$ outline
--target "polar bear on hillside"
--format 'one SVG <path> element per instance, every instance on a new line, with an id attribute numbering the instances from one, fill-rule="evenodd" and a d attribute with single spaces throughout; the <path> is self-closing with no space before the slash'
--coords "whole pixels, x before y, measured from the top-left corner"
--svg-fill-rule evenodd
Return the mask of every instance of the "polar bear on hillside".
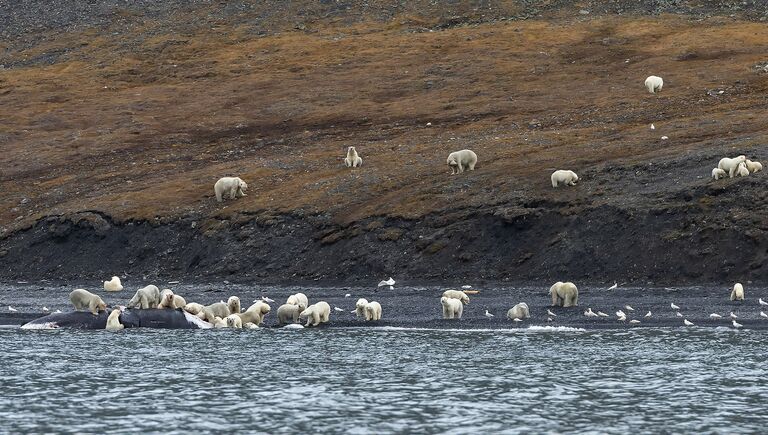
<path id="1" fill-rule="evenodd" d="M 644 84 L 646 88 L 650 93 L 654 94 L 661 91 L 663 86 L 663 79 L 660 77 L 651 75 L 646 79 Z"/>
<path id="2" fill-rule="evenodd" d="M 245 192 L 248 186 L 240 177 L 222 177 L 215 183 L 214 188 L 215 195 L 218 202 L 222 202 L 224 194 L 228 194 L 231 199 L 234 199 L 246 196 Z"/>
<path id="3" fill-rule="evenodd" d="M 457 290 L 450 289 L 443 292 L 442 296 L 445 297 L 459 300 L 465 305 L 469 304 L 470 300 L 469 296 L 465 292 Z"/>
<path id="4" fill-rule="evenodd" d="M 380 304 L 375 301 L 371 301 L 366 304 L 364 308 L 365 320 L 368 321 L 377 321 L 381 319 L 382 309 Z"/>
<path id="5" fill-rule="evenodd" d="M 746 157 L 743 155 L 733 158 L 722 158 L 718 164 L 718 168 L 723 170 L 728 173 L 730 178 L 734 177 L 740 163 L 744 163 L 746 161 Z"/>
<path id="6" fill-rule="evenodd" d="M 308 307 L 299 314 L 301 319 L 306 318 L 307 322 L 305 326 L 315 326 L 329 321 L 330 309 L 330 305 L 324 301 L 320 301 Z"/>
<path id="7" fill-rule="evenodd" d="M 298 322 L 299 318 L 299 315 L 306 307 L 300 304 L 298 305 L 288 304 L 284 304 L 278 307 L 277 313 L 278 325 L 290 324 Z"/>
<path id="8" fill-rule="evenodd" d="M 473 171 L 478 159 L 476 153 L 468 149 L 463 150 L 450 153 L 447 159 L 447 164 L 451 169 L 452 175 L 464 172 L 466 170 Z"/>
<path id="9" fill-rule="evenodd" d="M 443 319 L 461 319 L 463 312 L 463 304 L 459 299 L 451 298 L 443 296 L 441 299 L 441 303 L 443 314 Z"/>
<path id="10" fill-rule="evenodd" d="M 752 173 L 762 171 L 762 165 L 760 162 L 756 161 L 752 161 L 748 159 L 745 160 L 745 161 L 747 169 Z"/>
<path id="11" fill-rule="evenodd" d="M 738 176 L 745 177 L 750 175 L 750 171 L 747 167 L 745 162 L 743 162 L 738 165 L 736 172 Z"/>
<path id="12" fill-rule="evenodd" d="M 123 286 L 122 285 L 119 277 L 115 276 L 113 276 L 110 281 L 104 281 L 103 286 L 104 290 L 108 292 L 115 292 L 123 290 Z"/>
<path id="13" fill-rule="evenodd" d="M 555 188 L 560 184 L 575 186 L 576 182 L 578 182 L 579 178 L 576 173 L 570 170 L 556 170 L 551 176 L 552 187 Z"/>
<path id="14" fill-rule="evenodd" d="M 567 307 L 578 306 L 578 290 L 575 284 L 571 282 L 558 282 L 550 287 L 549 293 L 552 298 L 552 306 L 558 306 Z"/>
<path id="15" fill-rule="evenodd" d="M 714 180 L 718 180 L 725 177 L 728 174 L 723 169 L 717 168 L 713 168 L 712 173 L 712 177 Z"/>
<path id="16" fill-rule="evenodd" d="M 83 289 L 74 289 L 69 295 L 70 300 L 76 311 L 83 310 L 88 310 L 94 315 L 98 315 L 99 311 L 106 311 L 106 305 L 100 297 Z"/>
<path id="17" fill-rule="evenodd" d="M 160 301 L 160 291 L 158 287 L 154 285 L 149 285 L 139 289 L 128 303 L 126 307 L 131 308 L 137 307 L 144 309 L 156 308 Z"/>
<path id="18" fill-rule="evenodd" d="M 527 304 L 523 302 L 516 305 L 507 311 L 507 318 L 511 320 L 519 319 L 523 319 L 530 318 L 529 308 Z"/>
<path id="19" fill-rule="evenodd" d="M 736 283 L 733 288 L 730 296 L 730 300 L 733 301 L 744 301 L 744 289 L 741 283 Z"/>
<path id="20" fill-rule="evenodd" d="M 362 160 L 356 151 L 354 146 L 349 146 L 346 157 L 344 160 L 346 167 L 360 167 L 362 164 Z"/>

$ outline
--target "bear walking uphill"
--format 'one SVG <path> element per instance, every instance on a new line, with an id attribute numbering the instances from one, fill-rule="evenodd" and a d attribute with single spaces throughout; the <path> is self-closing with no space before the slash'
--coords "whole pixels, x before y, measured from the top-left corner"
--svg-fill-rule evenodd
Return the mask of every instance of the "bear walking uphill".
<path id="1" fill-rule="evenodd" d="M 214 184 L 214 192 L 218 202 L 222 202 L 225 194 L 229 196 L 232 199 L 246 196 L 245 192 L 248 186 L 240 177 L 222 177 Z"/>
<path id="2" fill-rule="evenodd" d="M 478 159 L 476 153 L 468 149 L 463 150 L 450 153 L 447 159 L 447 164 L 451 169 L 451 173 L 452 175 L 464 172 L 466 170 L 473 171 Z"/>

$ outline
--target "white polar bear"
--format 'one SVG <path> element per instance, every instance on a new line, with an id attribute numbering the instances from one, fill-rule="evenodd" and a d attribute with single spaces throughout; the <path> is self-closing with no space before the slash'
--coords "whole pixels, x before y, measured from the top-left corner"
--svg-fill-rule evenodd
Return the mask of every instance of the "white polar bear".
<path id="1" fill-rule="evenodd" d="M 356 302 L 355 309 L 356 318 L 357 317 L 365 317 L 365 308 L 368 303 L 367 299 L 361 298 Z"/>
<path id="2" fill-rule="evenodd" d="M 463 304 L 459 299 L 451 298 L 443 296 L 441 298 L 441 302 L 443 313 L 443 319 L 461 319 L 463 312 Z"/>
<path id="3" fill-rule="evenodd" d="M 307 322 L 305 326 L 315 326 L 329 321 L 330 309 L 330 305 L 324 301 L 321 301 L 309 306 L 300 313 L 299 317 L 302 319 L 306 318 Z"/>
<path id="4" fill-rule="evenodd" d="M 222 301 L 205 306 L 205 309 L 209 310 L 214 316 L 222 318 L 222 319 L 231 314 L 228 306 L 226 302 Z"/>
<path id="5" fill-rule="evenodd" d="M 112 332 L 118 331 L 124 329 L 124 325 L 119 321 L 119 316 L 121 313 L 121 309 L 113 309 L 110 313 L 106 323 L 105 329 Z"/>
<path id="6" fill-rule="evenodd" d="M 184 311 L 196 316 L 201 312 L 202 312 L 205 307 L 202 305 L 198 303 L 188 303 L 183 307 Z"/>
<path id="7" fill-rule="evenodd" d="M 217 316 L 215 316 L 211 322 L 214 326 L 216 328 L 226 328 L 227 324 L 225 320 Z"/>
<path id="8" fill-rule="evenodd" d="M 644 83 L 646 88 L 650 93 L 654 94 L 661 91 L 663 86 L 663 79 L 660 77 L 651 75 L 646 79 Z"/>
<path id="9" fill-rule="evenodd" d="M 258 327 L 256 324 L 249 322 L 247 322 L 243 324 L 243 328 L 246 329 L 259 329 L 259 325 Z"/>
<path id="10" fill-rule="evenodd" d="M 763 168 L 761 163 L 756 161 L 752 161 L 748 159 L 745 160 L 745 161 L 747 169 L 752 173 L 762 171 Z"/>
<path id="11" fill-rule="evenodd" d="M 551 176 L 552 187 L 555 188 L 560 184 L 568 185 L 573 186 L 578 182 L 579 178 L 576 173 L 570 170 L 556 170 Z"/>
<path id="12" fill-rule="evenodd" d="M 173 293 L 170 289 L 165 289 L 161 291 L 160 302 L 157 307 L 159 309 L 172 309 L 183 308 L 187 305 L 185 299 L 182 297 Z"/>
<path id="13" fill-rule="evenodd" d="M 733 178 L 738 168 L 739 164 L 745 162 L 747 158 L 743 155 L 733 158 L 722 158 L 718 164 L 718 168 L 723 170 L 728 173 L 730 178 Z"/>
<path id="14" fill-rule="evenodd" d="M 550 287 L 549 293 L 552 298 L 552 306 L 560 306 L 567 307 L 578 306 L 578 290 L 575 284 L 571 282 L 558 282 Z"/>
<path id="15" fill-rule="evenodd" d="M 123 286 L 122 285 L 119 277 L 115 276 L 113 276 L 110 281 L 104 281 L 103 286 L 104 290 L 108 292 L 117 292 L 123 290 Z"/>
<path id="16" fill-rule="evenodd" d="M 214 188 L 215 195 L 218 202 L 222 202 L 224 194 L 228 194 L 231 199 L 234 199 L 246 196 L 245 192 L 248 186 L 240 177 L 222 177 L 215 183 Z"/>
<path id="17" fill-rule="evenodd" d="M 142 309 L 156 308 L 160 301 L 160 291 L 158 287 L 154 285 L 149 285 L 139 289 L 128 303 L 126 307 L 131 308 L 138 307 Z"/>
<path id="18" fill-rule="evenodd" d="M 306 307 L 300 304 L 298 305 L 288 304 L 284 304 L 278 307 L 277 313 L 278 323 L 280 325 L 295 323 L 299 321 L 299 315 Z"/>
<path id="19" fill-rule="evenodd" d="M 365 305 L 364 309 L 365 313 L 365 321 L 377 321 L 381 319 L 381 315 L 382 311 L 381 305 L 375 301 L 371 301 Z"/>
<path id="20" fill-rule="evenodd" d="M 243 325 L 243 323 L 240 317 L 236 314 L 231 314 L 224 319 L 226 323 L 228 328 L 231 328 L 242 329 Z"/>
<path id="21" fill-rule="evenodd" d="M 228 298 L 227 305 L 230 314 L 234 314 L 242 312 L 241 311 L 241 303 L 239 297 L 235 296 L 232 296 Z"/>
<path id="22" fill-rule="evenodd" d="M 476 153 L 468 149 L 466 149 L 450 153 L 447 159 L 447 164 L 451 169 L 451 175 L 462 173 L 466 170 L 473 171 L 478 159 Z"/>
<path id="23" fill-rule="evenodd" d="M 250 322 L 256 324 L 258 327 L 263 322 L 263 318 L 271 311 L 271 307 L 266 303 L 262 301 L 257 301 L 248 308 L 245 312 L 241 313 L 235 313 L 240 317 L 244 323 Z"/>
<path id="24" fill-rule="evenodd" d="M 516 305 L 507 311 L 507 317 L 509 320 L 520 319 L 525 319 L 530 318 L 529 308 L 527 304 L 523 302 Z"/>
<path id="25" fill-rule="evenodd" d="M 736 283 L 733 288 L 730 296 L 730 300 L 733 301 L 743 301 L 744 299 L 744 289 L 741 283 Z"/>
<path id="26" fill-rule="evenodd" d="M 286 304 L 297 305 L 303 305 L 305 308 L 309 306 L 307 296 L 303 293 L 297 293 L 288 297 Z"/>
<path id="27" fill-rule="evenodd" d="M 469 296 L 464 292 L 462 291 L 449 289 L 443 292 L 442 296 L 448 298 L 460 300 L 465 305 L 469 304 L 470 300 Z"/>
<path id="28" fill-rule="evenodd" d="M 714 180 L 718 180 L 725 177 L 727 175 L 725 170 L 718 168 L 713 168 L 712 171 L 712 177 Z"/>
<path id="29" fill-rule="evenodd" d="M 106 306 L 102 299 L 98 296 L 83 289 L 74 289 L 69 295 L 70 300 L 76 311 L 83 310 L 89 311 L 94 315 L 98 315 L 99 312 L 106 310 Z"/>
<path id="30" fill-rule="evenodd" d="M 349 146 L 346 157 L 344 160 L 346 167 L 360 167 L 362 164 L 362 160 L 356 151 L 354 146 Z"/>
<path id="31" fill-rule="evenodd" d="M 745 177 L 750 175 L 750 171 L 747 167 L 745 162 L 741 162 L 738 166 L 736 171 L 738 176 Z"/>

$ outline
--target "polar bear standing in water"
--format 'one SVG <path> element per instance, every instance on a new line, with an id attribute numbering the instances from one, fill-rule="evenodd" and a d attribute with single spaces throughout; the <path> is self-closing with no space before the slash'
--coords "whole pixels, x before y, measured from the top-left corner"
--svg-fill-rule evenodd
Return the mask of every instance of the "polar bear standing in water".
<path id="1" fill-rule="evenodd" d="M 74 289 L 69 296 L 70 300 L 76 310 L 88 310 L 94 315 L 98 315 L 99 312 L 106 310 L 106 306 L 102 299 L 98 296 L 83 289 Z"/>
<path id="2" fill-rule="evenodd" d="M 231 199 L 235 199 L 239 197 L 243 197 L 247 195 L 244 193 L 248 186 L 240 177 L 222 177 L 215 183 L 214 188 L 215 195 L 218 202 L 222 202 L 224 194 L 228 194 Z"/>
<path id="3" fill-rule="evenodd" d="M 451 169 L 451 175 L 461 173 L 466 170 L 473 171 L 478 159 L 476 153 L 468 149 L 463 150 L 450 153 L 447 159 L 447 164 Z"/>
<path id="4" fill-rule="evenodd" d="M 346 158 L 344 160 L 346 167 L 360 167 L 362 164 L 362 160 L 359 156 L 354 146 L 350 146 L 348 149 Z"/>
<path id="5" fill-rule="evenodd" d="M 458 299 L 451 298 L 443 296 L 441 299 L 441 303 L 443 312 L 443 319 L 461 319 L 463 312 L 463 306 L 462 302 Z"/>
<path id="6" fill-rule="evenodd" d="M 645 81 L 645 86 L 650 93 L 654 94 L 661 91 L 663 86 L 663 79 L 660 77 L 651 75 Z"/>
<path id="7" fill-rule="evenodd" d="M 575 186 L 576 182 L 578 182 L 579 178 L 576 173 L 570 170 L 556 170 L 551 176 L 552 187 L 555 188 L 560 184 Z"/>
<path id="8" fill-rule="evenodd" d="M 730 178 L 734 177 L 739 165 L 746 162 L 746 158 L 743 154 L 739 156 L 734 158 L 722 158 L 718 164 L 718 168 L 723 170 L 728 173 Z"/>
<path id="9" fill-rule="evenodd" d="M 730 296 L 730 300 L 733 301 L 744 301 L 744 289 L 741 283 L 736 283 L 733 288 Z"/>

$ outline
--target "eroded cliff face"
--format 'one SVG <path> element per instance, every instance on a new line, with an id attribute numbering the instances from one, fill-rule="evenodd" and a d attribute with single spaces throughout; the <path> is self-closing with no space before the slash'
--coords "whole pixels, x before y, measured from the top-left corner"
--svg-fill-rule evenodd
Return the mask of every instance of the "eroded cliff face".
<path id="1" fill-rule="evenodd" d="M 763 260 L 767 253 L 764 173 L 713 182 L 708 176 L 721 157 L 743 154 L 760 161 L 765 155 L 768 28 L 759 21 L 768 15 L 768 6 L 713 3 L 706 8 L 660 3 L 646 10 L 629 2 L 594 2 L 571 6 L 565 2 L 432 4 L 291 2 L 290 6 L 268 2 L 184 5 L 166 2 L 119 7 L 113 4 L 47 7 L 33 3 L 6 16 L 0 55 L 0 201 L 0 278 L 11 279 L 106 276 L 115 273 L 290 282 L 302 280 L 347 281 L 375 279 L 392 273 L 427 282 L 472 277 L 491 280 L 618 279 L 664 283 L 693 283 L 766 278 Z M 219 204 L 213 197 L 213 182 L 226 175 L 239 175 L 249 183 L 248 196 Z M 472 148 L 480 158 L 475 171 L 453 176 L 444 161 L 449 151 Z M 548 176 L 556 169 L 572 169 L 581 176 L 577 187 L 552 189 Z M 364 162 L 362 168 L 346 169 L 342 160 L 347 146 L 355 146 Z M 648 94 L 642 83 L 652 73 L 666 80 L 661 95 Z"/>

